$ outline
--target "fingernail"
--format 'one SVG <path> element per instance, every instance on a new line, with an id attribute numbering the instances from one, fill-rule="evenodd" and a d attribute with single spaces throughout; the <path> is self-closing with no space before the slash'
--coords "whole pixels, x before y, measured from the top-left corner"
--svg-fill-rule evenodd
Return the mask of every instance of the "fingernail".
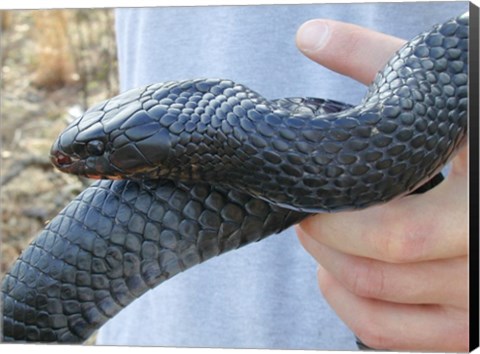
<path id="1" fill-rule="evenodd" d="M 330 36 L 330 31 L 329 27 L 325 21 L 319 20 L 312 20 L 305 23 L 299 28 L 297 36 L 297 42 L 298 46 L 302 51 L 307 52 L 314 52 L 319 50 L 323 48 L 326 44 Z"/>

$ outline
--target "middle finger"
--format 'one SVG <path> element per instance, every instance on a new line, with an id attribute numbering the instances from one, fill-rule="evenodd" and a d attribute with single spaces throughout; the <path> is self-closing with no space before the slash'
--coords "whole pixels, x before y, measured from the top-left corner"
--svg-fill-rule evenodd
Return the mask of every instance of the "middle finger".
<path id="1" fill-rule="evenodd" d="M 393 264 L 367 258 L 350 255 L 338 251 L 319 242 L 305 234 L 301 229 L 297 229 L 300 241 L 310 254 L 345 287 L 351 292 L 359 296 L 378 299 L 386 301 L 410 304 L 441 304 L 454 306 L 466 309 L 468 299 L 463 295 L 468 293 L 467 289 L 468 283 L 467 279 L 468 265 L 467 257 L 458 257 L 447 259 L 398 264 Z"/>

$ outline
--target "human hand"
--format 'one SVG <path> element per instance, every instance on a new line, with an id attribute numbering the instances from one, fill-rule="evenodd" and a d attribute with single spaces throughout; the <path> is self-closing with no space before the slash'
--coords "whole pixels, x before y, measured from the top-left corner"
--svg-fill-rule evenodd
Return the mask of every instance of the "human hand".
<path id="1" fill-rule="evenodd" d="M 423 194 L 410 195 L 383 205 L 362 210 L 332 214 L 319 214 L 308 218 L 297 227 L 297 233 L 302 244 L 319 264 L 318 273 L 319 286 L 329 304 L 365 345 L 377 349 L 428 351 L 468 351 L 468 229 L 467 148 L 463 147 L 453 161 L 450 173 L 441 184 Z M 367 85 L 404 41 L 353 25 L 327 20 L 313 20 L 304 24 L 297 33 L 297 45 L 304 54 L 318 63 Z"/>

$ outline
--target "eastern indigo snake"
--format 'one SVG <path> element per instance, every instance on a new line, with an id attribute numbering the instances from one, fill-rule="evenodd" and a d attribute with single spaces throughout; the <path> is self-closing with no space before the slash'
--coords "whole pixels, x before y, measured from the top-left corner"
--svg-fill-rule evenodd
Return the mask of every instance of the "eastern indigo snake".
<path id="1" fill-rule="evenodd" d="M 278 232 L 300 221 L 311 213 L 368 207 L 410 193 L 437 174 L 466 139 L 467 126 L 468 32 L 468 14 L 464 14 L 414 38 L 402 47 L 377 76 L 362 103 L 355 107 L 336 102 L 312 98 L 298 98 L 270 101 L 243 86 L 228 80 L 193 80 L 155 84 L 132 90 L 92 107 L 65 130 L 54 144 L 51 153 L 53 163 L 64 171 L 101 179 L 85 190 L 51 221 L 17 260 L 3 282 L 3 340 L 8 341 L 43 341 L 80 342 L 144 292 L 184 270 L 210 258 Z"/>

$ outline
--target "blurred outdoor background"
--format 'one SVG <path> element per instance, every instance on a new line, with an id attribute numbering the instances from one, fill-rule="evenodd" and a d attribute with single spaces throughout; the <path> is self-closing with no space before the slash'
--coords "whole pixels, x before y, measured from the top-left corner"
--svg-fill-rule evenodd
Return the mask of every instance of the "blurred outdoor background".
<path id="1" fill-rule="evenodd" d="M 50 147 L 56 137 L 68 123 L 90 106 L 118 93 L 117 67 L 114 31 L 113 9 L 80 9 L 76 10 L 37 10 L 1 11 L 0 50 L 1 57 L 0 116 L 1 147 L 0 188 L 1 225 L 0 234 L 0 280 L 10 265 L 40 230 L 90 182 L 58 172 L 51 166 L 48 156 Z"/>

